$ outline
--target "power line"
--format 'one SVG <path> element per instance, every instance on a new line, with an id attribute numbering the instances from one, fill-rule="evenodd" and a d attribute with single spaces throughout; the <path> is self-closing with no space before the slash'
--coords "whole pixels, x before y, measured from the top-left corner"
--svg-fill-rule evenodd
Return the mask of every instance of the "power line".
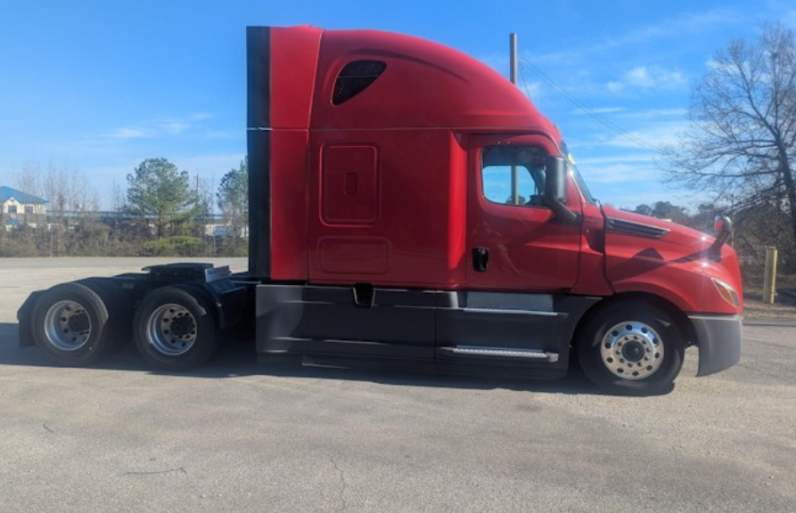
<path id="1" fill-rule="evenodd" d="M 592 109 L 582 101 L 567 91 L 548 76 L 540 69 L 533 64 L 526 58 L 522 58 L 521 63 L 526 65 L 533 71 L 543 79 L 559 93 L 572 103 L 594 119 L 627 140 L 641 147 L 654 151 L 660 150 L 642 139 L 641 139 L 626 131 Z M 530 93 L 522 71 L 522 65 L 519 72 L 524 86 L 529 97 Z"/>

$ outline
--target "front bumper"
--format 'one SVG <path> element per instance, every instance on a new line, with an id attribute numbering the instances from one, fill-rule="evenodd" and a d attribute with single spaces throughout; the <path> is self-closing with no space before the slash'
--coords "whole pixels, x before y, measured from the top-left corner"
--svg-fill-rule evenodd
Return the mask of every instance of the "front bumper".
<path id="1" fill-rule="evenodd" d="M 696 333 L 696 344 L 699 348 L 699 366 L 697 376 L 703 376 L 719 372 L 732 366 L 740 360 L 742 337 L 742 319 L 739 315 L 729 316 L 693 315 L 689 316 Z"/>

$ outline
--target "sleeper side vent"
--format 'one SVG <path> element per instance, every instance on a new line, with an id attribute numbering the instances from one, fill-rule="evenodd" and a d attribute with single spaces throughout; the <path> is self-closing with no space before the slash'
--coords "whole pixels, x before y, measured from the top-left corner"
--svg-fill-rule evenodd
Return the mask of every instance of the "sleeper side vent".
<path id="1" fill-rule="evenodd" d="M 342 69 L 335 82 L 332 101 L 333 105 L 337 106 L 349 100 L 371 85 L 386 69 L 386 63 L 381 61 L 369 60 L 357 60 L 349 63 Z"/>

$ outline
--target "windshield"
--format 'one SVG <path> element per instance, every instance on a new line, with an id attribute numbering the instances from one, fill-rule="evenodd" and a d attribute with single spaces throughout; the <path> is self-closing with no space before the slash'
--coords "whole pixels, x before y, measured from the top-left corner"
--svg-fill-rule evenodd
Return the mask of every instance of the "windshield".
<path id="1" fill-rule="evenodd" d="M 585 201 L 591 204 L 597 204 L 598 200 L 592 196 L 585 181 L 584 180 L 577 166 L 573 155 L 569 151 L 566 143 L 562 141 L 561 146 L 562 151 L 566 157 L 568 170 L 574 177 L 578 187 L 581 191 L 585 199 Z"/>

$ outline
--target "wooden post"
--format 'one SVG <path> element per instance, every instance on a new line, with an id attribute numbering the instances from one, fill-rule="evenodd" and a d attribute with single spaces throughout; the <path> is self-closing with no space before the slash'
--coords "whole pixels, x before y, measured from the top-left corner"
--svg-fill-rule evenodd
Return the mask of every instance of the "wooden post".
<path id="1" fill-rule="evenodd" d="M 766 247 L 765 265 L 763 291 L 763 302 L 770 304 L 774 303 L 776 293 L 777 251 L 776 247 Z"/>

